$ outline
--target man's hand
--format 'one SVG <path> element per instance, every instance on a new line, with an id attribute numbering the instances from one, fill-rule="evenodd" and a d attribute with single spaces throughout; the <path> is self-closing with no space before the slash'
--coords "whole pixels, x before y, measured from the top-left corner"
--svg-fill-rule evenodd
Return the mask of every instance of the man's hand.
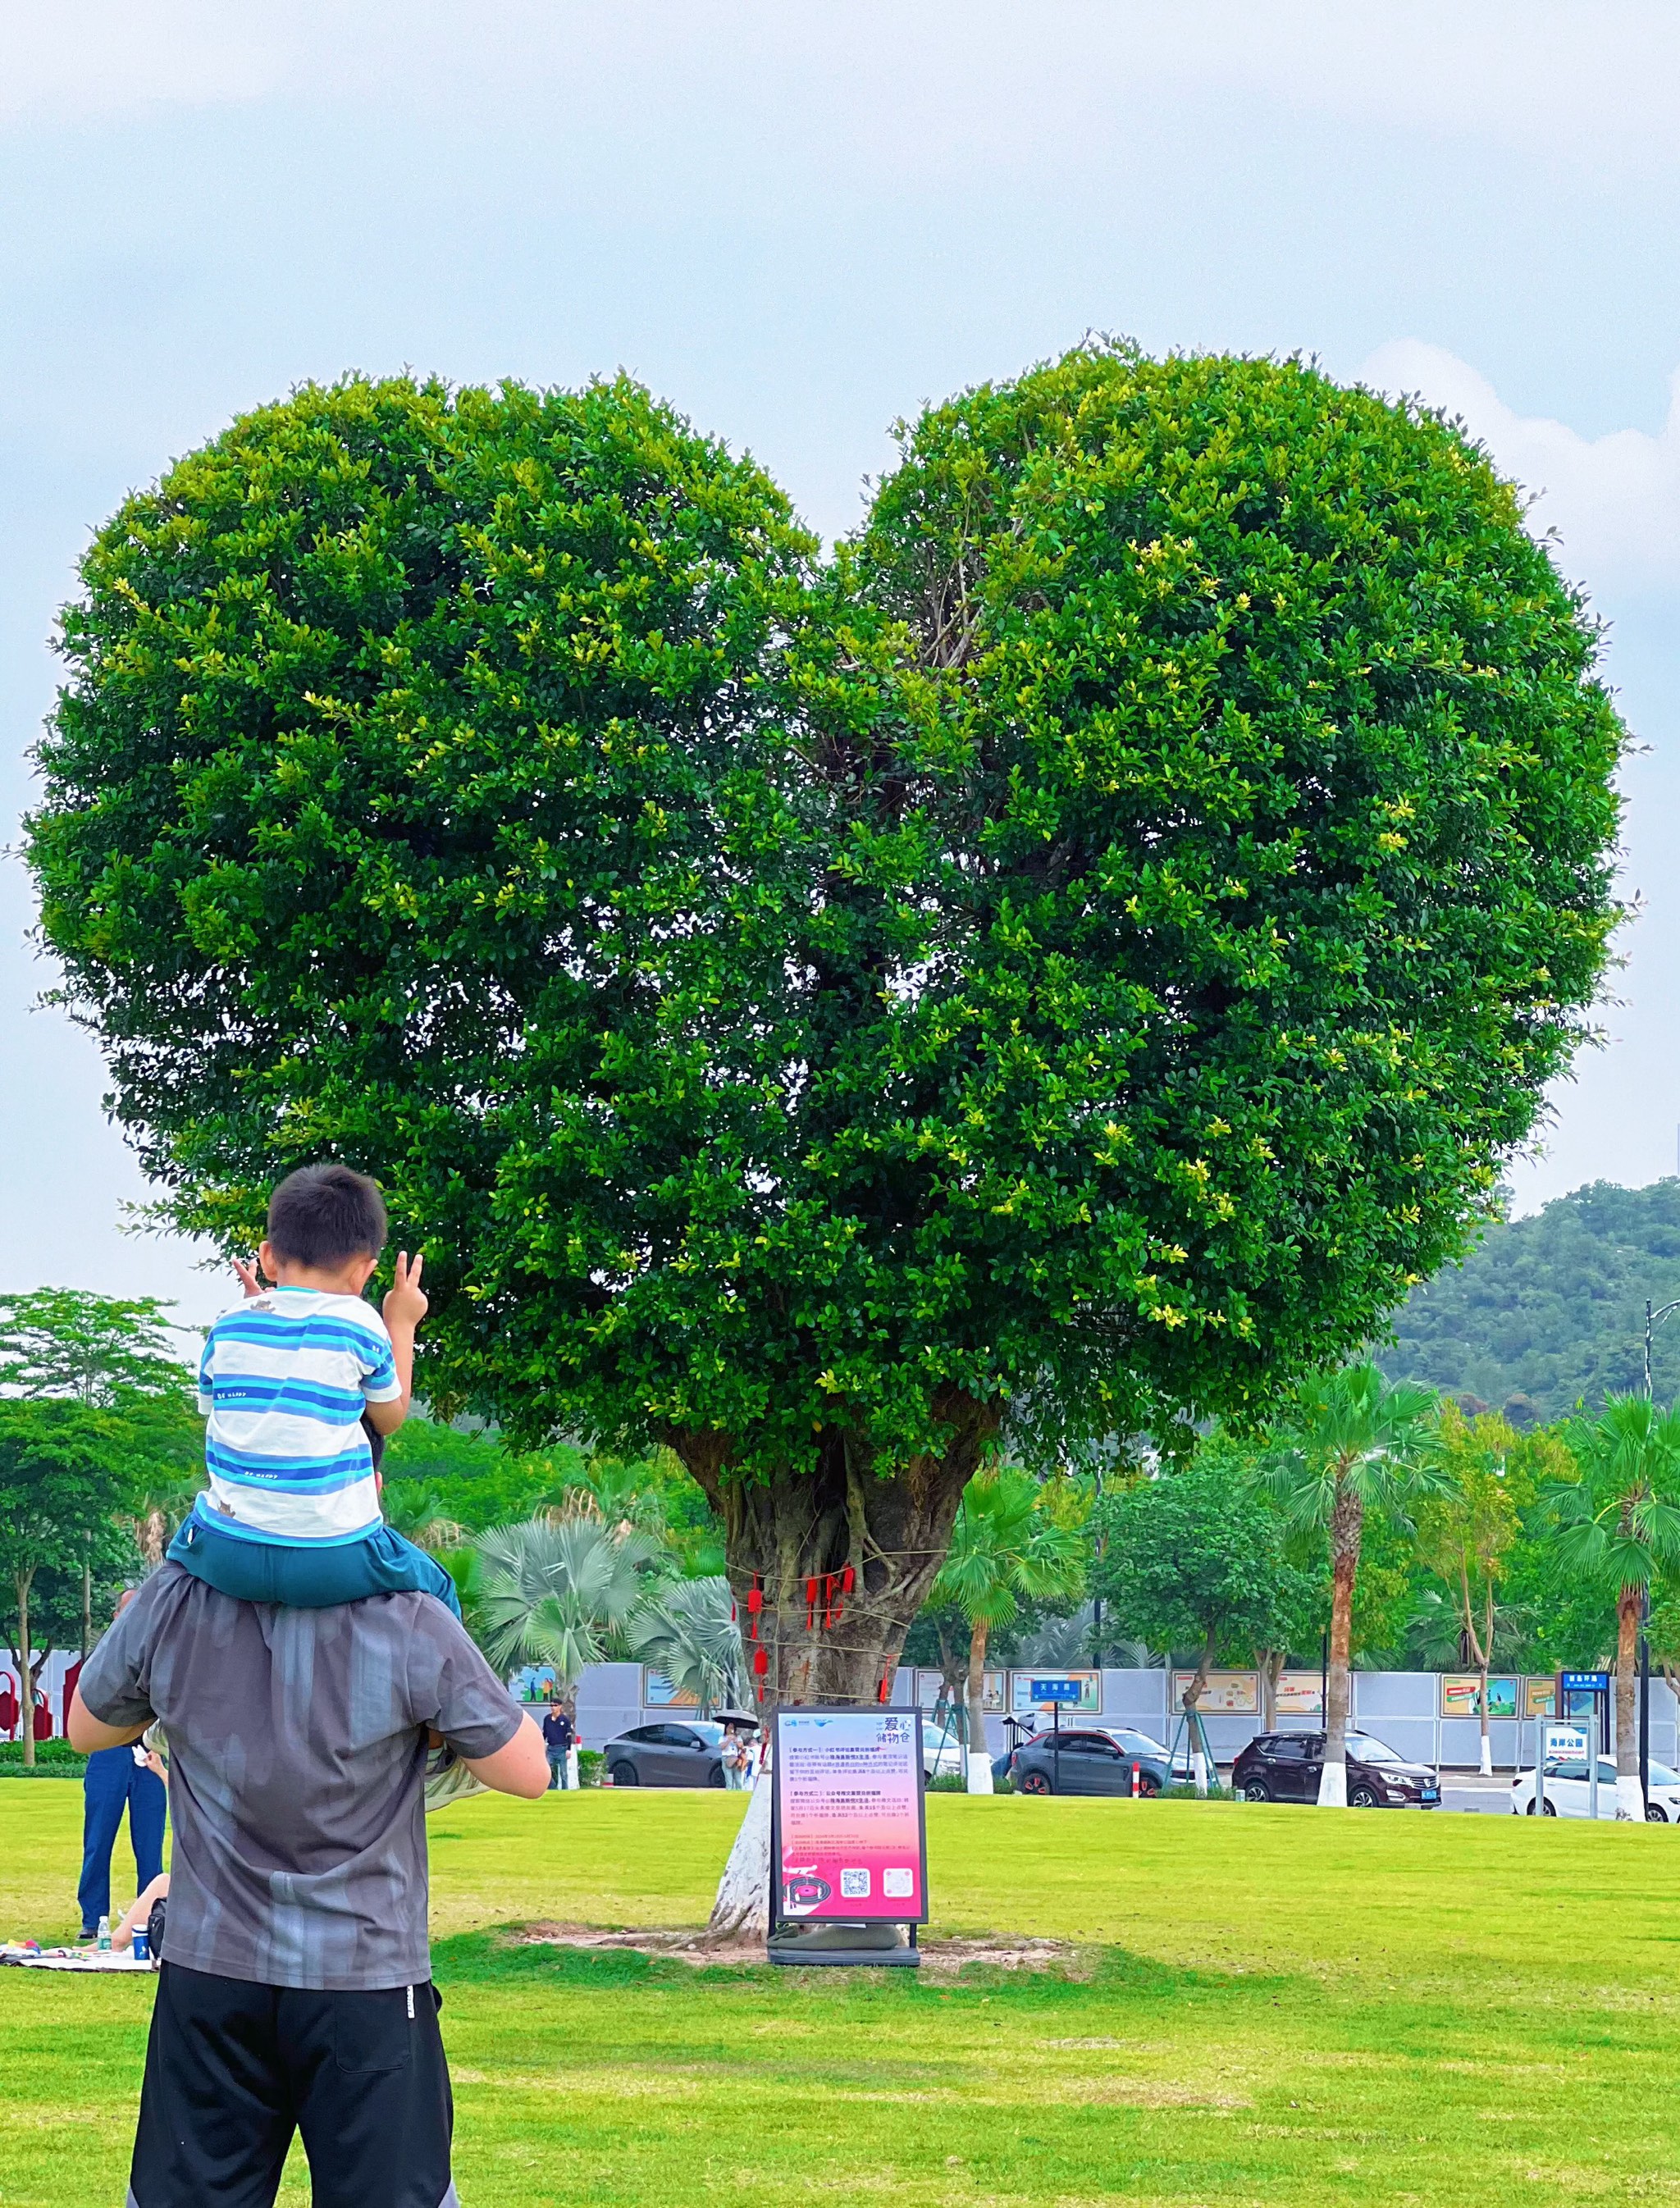
<path id="1" fill-rule="evenodd" d="M 429 1309 L 429 1300 L 420 1286 L 423 1258 L 417 1251 L 411 1263 L 405 1251 L 397 1256 L 393 1287 L 383 1298 L 381 1309 L 388 1328 L 404 1327 L 411 1331 L 424 1319 Z"/>
<path id="2" fill-rule="evenodd" d="M 236 1258 L 232 1261 L 234 1269 L 247 1299 L 257 1297 L 266 1293 L 259 1275 L 255 1261 Z"/>

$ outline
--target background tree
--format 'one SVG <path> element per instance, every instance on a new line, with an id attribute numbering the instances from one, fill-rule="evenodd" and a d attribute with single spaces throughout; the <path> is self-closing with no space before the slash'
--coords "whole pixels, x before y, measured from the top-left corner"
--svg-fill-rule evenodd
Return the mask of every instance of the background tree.
<path id="1" fill-rule="evenodd" d="M 1222 1659 L 1246 1664 L 1258 1651 L 1287 1648 L 1313 1582 L 1285 1557 L 1284 1524 L 1254 1485 L 1251 1469 L 1238 1453 L 1216 1441 L 1202 1448 L 1185 1467 L 1104 1497 L 1095 1515 L 1106 1539 L 1102 1558 L 1092 1584 L 1102 1589 L 1113 1632 L 1191 1655 L 1193 1670 L 1180 1701 L 1186 1717 L 1197 1712 L 1209 1670 Z M 1198 1791 L 1206 1789 L 1206 1770 L 1199 1730 L 1191 1726 Z"/>
<path id="2" fill-rule="evenodd" d="M 581 1430 L 606 1447 L 673 1446 L 723 1519 L 735 1593 L 762 1583 L 765 1699 L 873 1697 L 939 1569 L 962 1491 L 1008 1421 L 1026 1449 L 1263 1402 L 1283 1379 L 1369 1333 L 1407 1284 L 1463 1249 L 1509 1148 L 1570 1053 L 1605 961 L 1621 729 L 1594 672 L 1595 631 L 1481 453 L 1443 421 L 1287 363 L 1092 347 L 922 415 L 855 543 L 824 571 L 775 487 L 622 381 L 572 394 L 351 381 L 252 413 L 124 505 L 86 555 L 29 844 L 66 1002 L 105 1044 L 117 1112 L 178 1224 L 245 1241 L 277 1171 L 328 1154 L 379 1172 L 435 1284 L 424 1385 L 495 1415 L 521 1443 Z M 843 1632 L 806 1633 L 806 1583 L 851 1569 Z"/>
<path id="3" fill-rule="evenodd" d="M 719 1574 L 674 1581 L 659 1591 L 636 1614 L 627 1634 L 637 1659 L 662 1673 L 680 1693 L 693 1695 L 705 1718 L 719 1707 L 739 1707 L 747 1690 L 747 1676 L 735 1605 L 726 1576 Z"/>
<path id="4" fill-rule="evenodd" d="M 933 1600 L 954 1603 L 969 1627 L 966 1674 L 967 1744 L 971 1754 L 986 1755 L 984 1676 L 989 1634 L 1015 1621 L 1023 1597 L 1071 1602 L 1082 1590 L 1085 1566 L 1084 1507 L 1064 1481 L 1047 1488 L 1018 1468 L 999 1467 L 971 1482 L 962 1499 L 947 1555 L 933 1589 Z"/>
<path id="5" fill-rule="evenodd" d="M 525 1663 L 552 1665 L 561 1701 L 574 1713 L 577 1683 L 585 1667 L 629 1651 L 647 1604 L 657 1589 L 658 1544 L 634 1529 L 609 1529 L 597 1517 L 554 1516 L 490 1530 L 478 1539 L 471 1623 L 489 1660 L 503 1671 Z"/>
<path id="6" fill-rule="evenodd" d="M 1527 1612 L 1503 1599 L 1512 1557 L 1522 1534 L 1524 1513 L 1534 1505 L 1542 1483 L 1574 1476 L 1574 1464 L 1563 1446 L 1545 1432 L 1522 1437 L 1503 1418 L 1487 1413 L 1467 1418 L 1456 1404 L 1441 1406 L 1437 1437 L 1437 1466 L 1445 1484 L 1421 1499 L 1416 1513 L 1417 1550 L 1445 1614 L 1452 1622 L 1455 1646 L 1445 1659 L 1474 1670 L 1479 1674 L 1480 1767 L 1485 1776 L 1492 1771 L 1487 1682 L 1497 1648 L 1507 1648 L 1527 1626 Z M 1438 1649 L 1445 1635 L 1437 1630 L 1433 1643 Z"/>
<path id="7" fill-rule="evenodd" d="M 52 1288 L 0 1295 L 0 1395 L 71 1398 L 90 1407 L 108 1407 L 129 1399 L 178 1399 L 193 1379 L 176 1350 L 171 1323 L 165 1316 L 174 1305 L 154 1299 L 115 1299 L 82 1291 Z"/>
<path id="8" fill-rule="evenodd" d="M 1645 1598 L 1660 1573 L 1680 1569 L 1680 1412 L 1661 1410 L 1642 1394 L 1609 1395 L 1598 1418 L 1577 1422 L 1570 1428 L 1571 1451 L 1581 1469 L 1578 1481 L 1557 1483 L 1548 1493 L 1555 1519 L 1557 1556 L 1567 1571 L 1586 1581 L 1614 1605 L 1617 1817 L 1644 1820 L 1647 1806 L 1639 1782 L 1635 1685 L 1637 1639 Z"/>
<path id="9" fill-rule="evenodd" d="M 1607 1392 L 1641 1387 L 1644 1305 L 1680 1299 L 1680 1179 L 1666 1178 L 1635 1189 L 1597 1181 L 1556 1198 L 1529 1216 L 1492 1223 L 1475 1251 L 1415 1287 L 1393 1318 L 1395 1344 L 1376 1353 L 1391 1378 L 1411 1378 L 1452 1393 L 1470 1392 L 1518 1427 L 1569 1418 L 1580 1404 L 1599 1405 Z M 1659 1328 L 1653 1338 L 1653 1390 L 1659 1402 L 1680 1399 L 1680 1327 Z"/>
<path id="10" fill-rule="evenodd" d="M 35 1669 L 29 1659 L 40 1641 L 32 1613 L 32 1595 L 38 1575 L 49 1568 L 81 1587 L 90 1530 L 107 1526 L 129 1497 L 131 1475 L 123 1423 L 113 1414 L 71 1401 L 0 1400 L 0 1569 L 5 1578 L 9 1642 L 20 1677 L 25 1765 L 34 1763 Z"/>
<path id="11" fill-rule="evenodd" d="M 1403 1524 L 1419 1497 L 1440 1490 L 1443 1478 L 1433 1464 L 1436 1399 L 1431 1391 L 1404 1383 L 1390 1387 L 1376 1365 L 1368 1359 L 1303 1385 L 1293 1407 L 1293 1430 L 1269 1457 L 1263 1477 L 1295 1530 L 1324 1532 L 1330 1553 L 1331 1589 L 1325 1753 L 1318 1799 L 1321 1806 L 1346 1806 L 1346 1740 L 1349 1715 L 1349 1676 L 1353 1605 L 1366 1513 L 1374 1507 Z"/>
<path id="12" fill-rule="evenodd" d="M 423 1481 L 386 1479 L 381 1490 L 382 1515 L 393 1529 L 419 1547 L 435 1552 L 460 1547 L 467 1538 L 466 1527 L 449 1515 L 447 1499 L 441 1488 Z"/>

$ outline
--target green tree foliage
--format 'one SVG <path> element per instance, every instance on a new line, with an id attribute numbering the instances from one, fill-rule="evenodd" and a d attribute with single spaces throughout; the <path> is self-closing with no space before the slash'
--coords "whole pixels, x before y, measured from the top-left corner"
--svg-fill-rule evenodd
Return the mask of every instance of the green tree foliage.
<path id="1" fill-rule="evenodd" d="M 1387 1372 L 1474 1398 L 1521 1425 L 1565 1418 L 1580 1405 L 1597 1406 L 1607 1393 L 1641 1387 L 1644 1306 L 1680 1299 L 1680 1181 L 1671 1178 L 1636 1190 L 1598 1182 L 1552 1202 L 1531 1217 L 1490 1226 L 1473 1253 L 1414 1289 L 1392 1320 L 1397 1341 L 1377 1353 Z M 1653 1394 L 1659 1402 L 1680 1399 L 1680 1316 L 1653 1336 Z"/>
<path id="2" fill-rule="evenodd" d="M 1575 1466 L 1567 1449 L 1547 1431 L 1521 1436 L 1504 1419 L 1486 1413 L 1468 1417 L 1451 1401 L 1440 1407 L 1436 1461 L 1444 1485 L 1422 1498 L 1415 1515 L 1419 1558 L 1430 1581 L 1416 1613 L 1416 1630 L 1427 1635 L 1443 1664 L 1470 1666 L 1480 1674 L 1481 1766 L 1485 1773 L 1492 1771 L 1486 1679 L 1496 1660 L 1515 1655 L 1528 1623 L 1525 1612 L 1510 1602 L 1509 1589 L 1512 1563 L 1542 1487 L 1575 1478 Z"/>
<path id="3" fill-rule="evenodd" d="M 1091 1584 L 1107 1604 L 1107 1630 L 1117 1635 L 1191 1654 L 1195 1671 L 1182 1700 L 1186 1712 L 1197 1707 L 1209 1670 L 1221 1661 L 1279 1669 L 1289 1649 L 1305 1647 L 1320 1614 L 1318 1575 L 1290 1558 L 1281 1516 L 1256 1488 L 1251 1466 L 1239 1449 L 1217 1436 L 1203 1444 L 1185 1467 L 1104 1495 L 1094 1516 L 1105 1545 Z"/>
<path id="4" fill-rule="evenodd" d="M 1429 1391 L 1405 1383 L 1389 1385 L 1375 1363 L 1366 1360 L 1304 1383 L 1293 1407 L 1290 1429 L 1266 1462 L 1264 1483 L 1299 1533 L 1323 1532 L 1329 1542 L 1331 1579 L 1326 1740 L 1320 1803 L 1346 1806 L 1346 1754 L 1353 1608 L 1366 1513 L 1378 1510 L 1390 1525 L 1407 1527 L 1416 1500 L 1443 1488 L 1435 1425 L 1437 1401 Z"/>
<path id="5" fill-rule="evenodd" d="M 395 1531 L 421 1548 L 440 1551 L 460 1547 L 467 1538 L 467 1527 L 449 1515 L 447 1498 L 441 1489 L 422 1480 L 385 1480 L 380 1495 L 384 1518 Z"/>
<path id="6" fill-rule="evenodd" d="M 90 1407 L 108 1407 L 133 1399 L 171 1400 L 182 1397 L 193 1383 L 171 1341 L 171 1323 L 165 1315 L 174 1306 L 154 1299 L 115 1299 L 76 1290 L 47 1289 L 0 1295 L 0 1395 L 75 1399 Z"/>
<path id="7" fill-rule="evenodd" d="M 506 1448 L 494 1434 L 459 1432 L 444 1424 L 411 1417 L 387 1443 L 381 1467 L 388 1491 L 413 1486 L 435 1492 L 440 1513 L 472 1533 L 527 1520 L 542 1509 L 561 1507 L 568 1488 L 584 1476 L 584 1453 L 567 1447 L 520 1455 Z"/>
<path id="8" fill-rule="evenodd" d="M 1084 1532 L 1085 1505 L 1066 1481 L 1044 1485 L 1017 1468 L 1004 1467 L 987 1472 L 970 1483 L 962 1498 L 947 1555 L 931 1593 L 933 1603 L 951 1602 L 961 1611 L 969 1628 L 965 1695 L 969 1743 L 984 1748 L 984 1676 L 989 1635 L 1016 1622 L 1023 1598 L 1051 1602 L 1076 1601 L 1083 1589 L 1088 1545 Z"/>
<path id="9" fill-rule="evenodd" d="M 636 1615 L 628 1635 L 636 1658 L 662 1673 L 680 1693 L 694 1695 L 703 1717 L 720 1707 L 740 1707 L 747 1690 L 747 1676 L 735 1604 L 726 1576 L 716 1575 L 679 1580 L 663 1587 Z"/>
<path id="10" fill-rule="evenodd" d="M 0 1296 L 0 1400 L 66 1401 L 108 1411 L 121 1423 L 129 1461 L 129 1527 L 143 1563 L 154 1565 L 203 1481 L 202 1431 L 191 1397 L 193 1376 L 174 1352 L 168 1304 L 153 1299 L 115 1299 L 76 1290 L 47 1289 Z M 102 1522 L 87 1529 L 89 1550 L 105 1553 L 109 1528 Z"/>
<path id="11" fill-rule="evenodd" d="M 91 1534 L 106 1527 L 131 1496 L 133 1479 L 125 1423 L 116 1414 L 69 1400 L 0 1400 L 0 1575 L 3 1575 L 9 1642 L 22 1686 L 24 1761 L 33 1762 L 34 1673 L 29 1660 L 32 1651 L 43 1645 L 31 1609 L 35 1579 L 45 1569 L 80 1581 Z"/>
<path id="12" fill-rule="evenodd" d="M 1451 426 L 1286 362 L 1143 357 L 1101 345 L 923 415 L 855 542 L 823 570 L 776 488 L 622 381 L 565 395 L 351 381 L 251 414 L 124 505 L 86 555 L 29 845 L 68 1005 L 104 1041 L 118 1113 L 180 1225 L 244 1242 L 277 1171 L 331 1153 L 381 1174 L 407 1241 L 428 1245 L 429 1392 L 486 1408 L 523 1443 L 582 1430 L 609 1446 L 672 1445 L 723 1516 L 735 1591 L 762 1581 L 769 1695 L 870 1695 L 936 1575 L 963 1489 L 1009 1419 L 1022 1446 L 1071 1446 L 1264 1398 L 1287 1377 L 1366 1335 L 1406 1284 L 1453 1255 L 1575 1041 L 1605 960 L 1620 726 L 1594 674 L 1595 633 L 1485 459 Z M 805 1634 L 805 1584 L 850 1564 L 857 1581 L 843 1635 Z"/>
<path id="13" fill-rule="evenodd" d="M 633 1529 L 609 1529 L 597 1518 L 569 1517 L 493 1528 L 477 1540 L 471 1623 L 489 1659 L 503 1671 L 529 1662 L 552 1665 L 562 1701 L 573 1707 L 577 1681 L 586 1665 L 630 1653 L 646 1605 L 657 1591 L 660 1551 L 654 1539 Z"/>
<path id="14" fill-rule="evenodd" d="M 1639 1798 L 1635 1688 L 1636 1646 L 1642 1605 L 1655 1578 L 1680 1573 L 1680 1412 L 1663 1410 L 1640 1394 L 1609 1396 L 1599 1417 L 1573 1425 L 1569 1439 L 1581 1477 L 1558 1485 L 1551 1491 L 1559 1561 L 1570 1575 L 1596 1590 L 1616 1619 L 1616 1724 L 1619 1815 L 1643 1818 L 1646 1804 Z"/>

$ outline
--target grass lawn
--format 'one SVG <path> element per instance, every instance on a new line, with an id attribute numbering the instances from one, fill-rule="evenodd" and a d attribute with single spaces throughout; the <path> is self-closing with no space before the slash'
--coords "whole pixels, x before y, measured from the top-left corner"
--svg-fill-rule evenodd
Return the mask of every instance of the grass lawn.
<path id="1" fill-rule="evenodd" d="M 1680 1831 L 1473 1816 L 1330 1813 L 1241 1805 L 928 1798 L 933 1933 L 1030 1933 L 1081 1943 L 1069 1968 L 1043 1974 L 771 1971 L 502 1946 L 492 1927 L 544 1917 L 611 1924 L 691 1923 L 701 1917 L 742 1803 L 726 1794 L 627 1791 L 472 1802 L 432 1819 L 436 1966 L 458 2096 L 458 2179 L 465 2208 L 558 2204 L 974 2203 L 1503 2203 L 1680 2195 L 1680 2113 L 1670 2101 L 1679 2051 Z M 0 1974 L 0 2208 L 121 2201 L 150 1985 Z M 81 1789 L 68 1784 L 0 1782 L 0 1934 L 71 1930 Z M 281 2198 L 308 2199 L 300 2169 Z"/>

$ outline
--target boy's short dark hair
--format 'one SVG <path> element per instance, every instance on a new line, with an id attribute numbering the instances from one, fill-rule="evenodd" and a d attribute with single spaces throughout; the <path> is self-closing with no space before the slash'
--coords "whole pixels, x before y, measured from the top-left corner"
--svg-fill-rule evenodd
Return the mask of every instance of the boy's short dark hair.
<path id="1" fill-rule="evenodd" d="M 384 1246 L 388 1229 L 386 1207 L 377 1183 L 339 1163 L 304 1167 L 286 1176 L 272 1192 L 267 1212 L 267 1237 L 277 1256 L 293 1264 L 327 1269 L 361 1257 L 377 1257 Z"/>

